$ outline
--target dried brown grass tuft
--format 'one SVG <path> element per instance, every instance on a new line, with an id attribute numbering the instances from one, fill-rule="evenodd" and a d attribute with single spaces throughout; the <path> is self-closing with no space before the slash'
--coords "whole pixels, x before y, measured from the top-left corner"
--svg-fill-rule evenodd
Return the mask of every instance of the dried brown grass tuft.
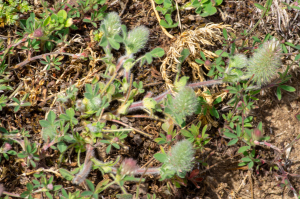
<path id="1" fill-rule="evenodd" d="M 208 24 L 204 27 L 193 30 L 188 30 L 182 33 L 170 48 L 165 59 L 163 61 L 160 69 L 162 76 L 165 81 L 168 88 L 173 88 L 172 80 L 170 78 L 171 72 L 177 72 L 176 64 L 179 63 L 178 59 L 180 56 L 181 51 L 185 48 L 189 48 L 190 54 L 187 59 L 188 64 L 192 69 L 193 77 L 195 80 L 200 79 L 200 81 L 205 81 L 204 72 L 200 66 L 195 61 L 195 59 L 200 58 L 200 52 L 202 51 L 205 55 L 207 59 L 213 59 L 219 56 L 207 49 L 208 46 L 215 46 L 217 42 L 221 42 L 222 36 L 222 29 L 224 28 L 228 30 L 232 30 L 231 25 L 215 24 Z"/>

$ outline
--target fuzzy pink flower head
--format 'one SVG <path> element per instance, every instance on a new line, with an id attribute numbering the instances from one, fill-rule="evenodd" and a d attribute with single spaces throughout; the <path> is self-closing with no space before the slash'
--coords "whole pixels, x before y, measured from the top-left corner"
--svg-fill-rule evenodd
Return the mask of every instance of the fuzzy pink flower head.
<path id="1" fill-rule="evenodd" d="M 47 187 L 49 190 L 53 190 L 53 184 L 48 184 Z"/>
<path id="2" fill-rule="evenodd" d="M 113 140 L 113 142 L 119 142 L 119 138 L 118 137 L 114 137 Z"/>
<path id="3" fill-rule="evenodd" d="M 204 63 L 204 65 L 210 67 L 211 65 L 211 64 L 210 60 L 206 60 Z"/>
<path id="4" fill-rule="evenodd" d="M 39 28 L 35 30 L 33 34 L 34 37 L 42 37 L 44 34 L 41 28 Z"/>
<path id="5" fill-rule="evenodd" d="M 11 150 L 12 146 L 8 143 L 5 143 L 3 149 L 6 153 L 8 151 Z"/>
<path id="6" fill-rule="evenodd" d="M 121 165 L 121 174 L 124 175 L 133 175 L 138 168 L 137 161 L 131 158 L 125 158 Z"/>
<path id="7" fill-rule="evenodd" d="M 262 140 L 260 139 L 264 136 L 262 136 L 262 132 L 258 129 L 257 128 L 255 129 L 254 130 L 252 134 L 252 138 L 256 141 Z"/>
<path id="8" fill-rule="evenodd" d="M 172 135 L 167 135 L 166 137 L 167 141 L 172 141 Z"/>

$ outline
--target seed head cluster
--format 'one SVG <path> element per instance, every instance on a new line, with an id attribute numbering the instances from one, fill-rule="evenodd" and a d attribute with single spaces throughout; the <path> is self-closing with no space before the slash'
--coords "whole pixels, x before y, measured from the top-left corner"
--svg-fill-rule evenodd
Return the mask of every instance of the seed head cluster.
<path id="1" fill-rule="evenodd" d="M 168 168 L 177 172 L 188 172 L 193 168 L 194 162 L 194 157 L 195 151 L 193 150 L 193 146 L 191 142 L 187 140 L 183 140 L 178 142 L 173 146 L 168 155 L 168 161 L 165 163 Z"/>
<path id="2" fill-rule="evenodd" d="M 137 53 L 140 49 L 144 48 L 144 47 L 148 40 L 149 34 L 149 29 L 144 26 L 139 26 L 129 32 L 127 37 L 125 41 L 124 42 L 126 45 L 127 54 L 132 54 Z"/>
<path id="3" fill-rule="evenodd" d="M 272 78 L 276 75 L 276 71 L 281 65 L 281 61 L 280 56 L 281 50 L 280 43 L 274 39 L 271 40 L 264 43 L 254 54 L 249 60 L 247 70 L 248 76 L 252 76 L 254 73 L 253 81 L 257 83 L 258 86 L 264 85 L 270 82 Z"/>
<path id="4" fill-rule="evenodd" d="M 192 115 L 193 114 L 197 111 L 199 103 L 198 102 L 197 97 L 193 89 L 189 87 L 185 87 L 179 91 L 175 97 L 175 98 L 168 108 L 173 111 L 172 112 L 171 116 L 174 118 L 179 117 L 183 119 L 184 119 L 188 116 Z"/>
<path id="5" fill-rule="evenodd" d="M 105 28 L 104 30 L 101 26 L 101 30 L 107 37 L 113 38 L 116 35 L 120 33 L 121 29 L 121 21 L 119 15 L 115 12 L 110 12 L 102 22 L 101 25 L 104 24 Z"/>

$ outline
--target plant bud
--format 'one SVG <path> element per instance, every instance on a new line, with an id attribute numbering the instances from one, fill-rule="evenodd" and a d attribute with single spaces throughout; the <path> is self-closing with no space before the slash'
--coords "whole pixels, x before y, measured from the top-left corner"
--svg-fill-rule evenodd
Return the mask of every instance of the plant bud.
<path id="1" fill-rule="evenodd" d="M 3 148 L 4 152 L 6 152 L 10 150 L 11 150 L 12 146 L 8 143 L 5 143 Z"/>
<path id="2" fill-rule="evenodd" d="M 34 37 L 42 37 L 44 34 L 41 28 L 39 28 L 35 30 L 33 34 Z"/>
<path id="3" fill-rule="evenodd" d="M 166 138 L 168 142 L 172 141 L 172 135 L 169 135 L 169 133 L 166 137 Z"/>
<path id="4" fill-rule="evenodd" d="M 211 61 L 210 60 L 206 60 L 204 63 L 204 64 L 206 67 L 210 67 L 211 65 Z"/>
<path id="5" fill-rule="evenodd" d="M 77 100 L 76 103 L 76 107 L 78 110 L 79 111 L 83 113 L 84 111 L 85 113 L 85 105 L 82 100 Z"/>
<path id="6" fill-rule="evenodd" d="M 53 184 L 48 184 L 47 187 L 49 190 L 53 190 Z"/>
<path id="7" fill-rule="evenodd" d="M 138 168 L 137 161 L 131 158 L 124 158 L 126 159 L 122 162 L 121 167 L 121 174 L 124 175 L 133 175 Z"/>
<path id="8" fill-rule="evenodd" d="M 262 137 L 262 132 L 258 129 L 257 128 L 253 130 L 252 135 L 253 140 L 257 141 L 261 141 L 260 140 L 263 136 Z"/>

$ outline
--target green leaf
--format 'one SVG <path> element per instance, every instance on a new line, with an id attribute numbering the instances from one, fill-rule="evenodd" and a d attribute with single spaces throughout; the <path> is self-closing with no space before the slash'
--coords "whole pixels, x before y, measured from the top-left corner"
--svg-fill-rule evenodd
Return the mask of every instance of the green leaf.
<path id="1" fill-rule="evenodd" d="M 184 129 L 182 129 L 181 132 L 185 137 L 194 137 L 193 134 L 192 134 L 188 131 Z"/>
<path id="2" fill-rule="evenodd" d="M 90 19 L 85 18 L 81 21 L 88 23 L 92 22 L 91 21 Z"/>
<path id="3" fill-rule="evenodd" d="M 155 155 L 154 153 L 154 158 L 160 162 L 164 163 L 165 162 L 167 161 L 168 157 L 166 154 L 160 153 L 156 153 Z"/>
<path id="4" fill-rule="evenodd" d="M 102 37 L 102 38 L 99 44 L 100 46 L 105 47 L 108 45 L 108 41 L 106 37 Z"/>
<path id="5" fill-rule="evenodd" d="M 66 191 L 64 190 L 66 189 L 62 189 L 61 191 L 63 196 L 66 198 L 70 198 L 69 197 Z"/>
<path id="6" fill-rule="evenodd" d="M 264 6 L 261 5 L 257 3 L 254 3 L 255 6 L 259 9 L 264 11 L 265 10 Z"/>
<path id="7" fill-rule="evenodd" d="M 289 92 L 295 92 L 296 90 L 294 87 L 285 85 L 280 85 L 279 87 L 284 90 L 285 90 Z"/>
<path id="8" fill-rule="evenodd" d="M 116 143 L 112 143 L 112 144 L 116 149 L 120 149 L 120 146 Z"/>
<path id="9" fill-rule="evenodd" d="M 53 187 L 53 191 L 56 191 L 62 188 L 62 185 L 56 185 Z"/>
<path id="10" fill-rule="evenodd" d="M 108 145 L 107 149 L 106 147 L 106 151 L 107 155 L 111 150 L 111 146 L 113 145 Z"/>
<path id="11" fill-rule="evenodd" d="M 62 168 L 60 168 L 59 171 L 64 178 L 69 181 L 71 181 L 74 177 L 69 171 Z"/>
<path id="12" fill-rule="evenodd" d="M 299 54 L 295 57 L 295 61 L 299 60 L 300 58 L 300 54 Z"/>
<path id="13" fill-rule="evenodd" d="M 65 25 L 63 26 L 68 27 L 69 27 L 73 25 L 73 21 L 72 18 L 70 18 L 65 21 Z"/>
<path id="14" fill-rule="evenodd" d="M 245 157 L 241 159 L 243 162 L 248 162 L 252 161 L 252 159 L 248 157 Z"/>
<path id="15" fill-rule="evenodd" d="M 109 144 L 111 143 L 107 140 L 100 140 L 101 143 Z"/>
<path id="16" fill-rule="evenodd" d="M 282 98 L 280 87 L 277 87 L 276 93 L 277 95 L 278 100 L 281 100 L 281 96 Z"/>
<path id="17" fill-rule="evenodd" d="M 165 1 L 163 0 L 155 0 L 155 3 L 160 4 L 161 4 Z"/>
<path id="18" fill-rule="evenodd" d="M 53 199 L 52 195 L 48 192 L 46 192 L 46 196 L 50 199 Z"/>
<path id="19" fill-rule="evenodd" d="M 31 183 L 27 183 L 26 186 L 28 191 L 32 191 L 33 189 L 33 185 Z"/>
<path id="20" fill-rule="evenodd" d="M 112 47 L 113 48 L 117 50 L 119 50 L 120 46 L 120 44 L 113 39 L 112 38 L 108 38 L 108 40 L 110 44 Z"/>
<path id="21" fill-rule="evenodd" d="M 62 17 L 64 21 L 65 20 L 67 19 L 67 14 L 65 10 L 60 10 L 57 14 L 58 17 Z"/>
<path id="22" fill-rule="evenodd" d="M 296 114 L 296 118 L 298 119 L 299 122 L 300 120 L 300 114 L 299 114 L 297 116 Z"/>
<path id="23" fill-rule="evenodd" d="M 7 154 L 12 155 L 16 155 L 18 153 L 16 151 L 12 150 L 11 150 L 7 152 Z"/>
<path id="24" fill-rule="evenodd" d="M 223 50 L 217 50 L 217 51 L 215 51 L 216 54 L 219 55 L 222 53 L 221 57 L 228 57 L 229 56 L 227 52 L 223 52 Z M 223 52 L 223 53 L 222 53 Z"/>
<path id="25" fill-rule="evenodd" d="M 36 167 L 36 163 L 32 160 L 30 160 L 31 165 L 35 168 Z"/>
<path id="26" fill-rule="evenodd" d="M 30 191 L 26 191 L 24 192 L 20 195 L 23 199 L 24 198 L 27 197 L 30 193 Z"/>
<path id="27" fill-rule="evenodd" d="M 200 64 L 204 64 L 205 62 L 201 60 L 197 59 L 195 61 Z"/>
<path id="28" fill-rule="evenodd" d="M 22 158 L 26 158 L 27 156 L 27 155 L 22 153 L 18 153 L 17 156 L 17 157 Z"/>
<path id="29" fill-rule="evenodd" d="M 181 57 L 178 58 L 178 60 L 180 63 L 184 63 L 183 62 L 189 55 L 190 54 L 189 49 L 184 48 L 181 52 Z"/>
<path id="30" fill-rule="evenodd" d="M 238 138 L 234 138 L 236 139 L 233 139 L 227 143 L 227 146 L 230 146 L 236 144 L 238 142 Z"/>
<path id="31" fill-rule="evenodd" d="M 44 20 L 43 25 L 44 27 L 48 25 L 50 23 L 51 19 L 51 17 L 49 16 Z"/>
<path id="32" fill-rule="evenodd" d="M 204 11 L 201 15 L 200 13 L 200 16 L 205 17 L 212 15 L 214 15 L 217 11 L 217 9 L 211 5 L 210 4 L 212 3 L 208 4 L 205 8 L 204 6 Z"/>
<path id="33" fill-rule="evenodd" d="M 252 147 L 248 146 L 243 146 L 239 148 L 238 153 L 242 153 L 250 149 Z"/>
<path id="34" fill-rule="evenodd" d="M 96 187 L 96 189 L 95 193 L 98 194 L 103 191 L 103 187 L 109 183 L 109 179 L 105 179 L 101 181 L 101 183 L 100 181 Z"/>
<path id="35" fill-rule="evenodd" d="M 241 128 L 239 124 L 237 124 L 236 131 L 238 137 L 242 136 L 241 135 Z"/>
<path id="36" fill-rule="evenodd" d="M 227 40 L 228 38 L 227 30 L 224 28 L 223 31 L 224 38 Z"/>
<path id="37" fill-rule="evenodd" d="M 161 48 L 156 48 L 151 51 L 150 52 L 150 53 L 152 57 L 157 57 L 155 58 L 160 57 L 164 56 L 165 53 L 163 49 Z"/>
<path id="38" fill-rule="evenodd" d="M 88 196 L 90 196 L 94 193 L 90 191 L 85 191 L 81 193 L 81 197 Z"/>
<path id="39" fill-rule="evenodd" d="M 166 28 L 174 28 L 178 26 L 178 22 L 172 25 L 173 24 L 168 24 L 165 20 L 161 20 L 160 23 L 160 25 Z"/>
<path id="40" fill-rule="evenodd" d="M 61 153 L 62 153 L 67 149 L 67 145 L 62 141 L 58 143 L 57 146 L 60 152 Z"/>
<path id="41" fill-rule="evenodd" d="M 149 53 L 146 53 L 145 56 L 146 59 L 148 64 L 151 64 L 153 60 L 152 57 L 153 56 Z"/>
<path id="42" fill-rule="evenodd" d="M 224 132 L 224 135 L 229 138 L 238 138 L 238 136 L 232 133 L 228 132 Z"/>
<path id="43" fill-rule="evenodd" d="M 252 160 L 250 163 L 249 161 L 248 168 L 250 169 L 254 166 L 254 162 Z"/>

